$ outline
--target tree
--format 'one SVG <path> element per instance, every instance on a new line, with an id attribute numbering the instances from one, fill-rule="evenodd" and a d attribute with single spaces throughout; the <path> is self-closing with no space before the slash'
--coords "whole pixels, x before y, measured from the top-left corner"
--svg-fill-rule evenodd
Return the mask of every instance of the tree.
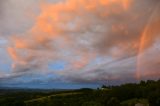
<path id="1" fill-rule="evenodd" d="M 101 89 L 102 88 L 107 88 L 107 86 L 106 85 L 102 85 Z"/>
<path id="2" fill-rule="evenodd" d="M 120 101 L 115 97 L 111 97 L 113 98 L 110 98 L 106 104 L 106 106 L 120 106 Z"/>
<path id="3" fill-rule="evenodd" d="M 103 106 L 99 103 L 94 101 L 88 101 L 90 102 L 85 102 L 81 105 L 84 106 Z"/>

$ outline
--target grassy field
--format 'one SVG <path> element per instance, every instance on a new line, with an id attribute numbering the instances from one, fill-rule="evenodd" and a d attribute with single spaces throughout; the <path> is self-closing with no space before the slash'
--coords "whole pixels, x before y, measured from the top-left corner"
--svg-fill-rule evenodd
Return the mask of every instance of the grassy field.
<path id="1" fill-rule="evenodd" d="M 63 96 L 67 96 L 74 95 L 81 94 L 81 92 L 69 92 L 69 93 L 55 94 L 43 97 L 33 99 L 25 101 L 24 102 L 25 104 L 39 101 L 50 99 L 53 97 L 60 96 L 65 97 Z"/>

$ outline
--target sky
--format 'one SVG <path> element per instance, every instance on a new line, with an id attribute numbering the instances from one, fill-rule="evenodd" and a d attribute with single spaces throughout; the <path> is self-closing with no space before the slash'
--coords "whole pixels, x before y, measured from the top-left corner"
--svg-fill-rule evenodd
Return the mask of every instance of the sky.
<path id="1" fill-rule="evenodd" d="M 112 85 L 151 79 L 152 81 L 160 78 L 160 20 L 160 0 L 0 0 L 0 86 L 36 88 L 61 88 L 70 89 L 86 87 L 96 88 L 103 84 Z"/>

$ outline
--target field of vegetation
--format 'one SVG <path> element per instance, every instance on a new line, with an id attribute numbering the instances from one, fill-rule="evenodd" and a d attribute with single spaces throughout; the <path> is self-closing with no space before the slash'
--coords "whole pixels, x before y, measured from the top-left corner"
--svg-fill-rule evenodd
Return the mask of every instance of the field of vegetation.
<path id="1" fill-rule="evenodd" d="M 84 89 L 74 90 L 62 90 L 58 91 L 54 90 L 44 90 L 18 89 L 0 89 L 0 106 L 135 106 L 135 104 L 143 104 L 143 106 L 160 106 L 160 80 L 156 81 L 149 80 L 147 81 L 142 81 L 138 84 L 135 83 L 125 84 L 118 86 L 107 86 L 103 85 L 102 87 L 96 89 L 82 88 Z"/>

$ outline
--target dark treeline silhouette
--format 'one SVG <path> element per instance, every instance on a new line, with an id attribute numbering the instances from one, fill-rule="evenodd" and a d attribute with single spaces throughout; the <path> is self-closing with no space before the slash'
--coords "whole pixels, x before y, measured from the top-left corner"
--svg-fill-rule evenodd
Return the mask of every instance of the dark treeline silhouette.
<path id="1" fill-rule="evenodd" d="M 147 81 L 142 81 L 139 83 L 131 83 L 125 84 L 118 86 L 106 86 L 104 85 L 96 90 L 94 89 L 85 88 L 77 90 L 72 90 L 66 91 L 68 90 L 62 91 L 45 91 L 41 92 L 40 90 L 35 92 L 34 90 L 32 91 L 22 90 L 14 90 L 13 93 L 11 89 L 4 90 L 6 89 L 0 89 L 0 106 L 134 106 L 139 103 L 144 105 L 145 106 L 160 106 L 160 80 L 156 81 L 150 80 Z"/>

